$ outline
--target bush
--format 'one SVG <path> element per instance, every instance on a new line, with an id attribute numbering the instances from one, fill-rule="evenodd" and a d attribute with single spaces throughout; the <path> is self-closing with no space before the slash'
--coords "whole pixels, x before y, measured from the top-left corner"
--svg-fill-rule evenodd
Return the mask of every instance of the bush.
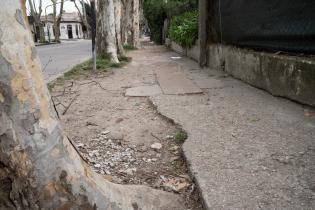
<path id="1" fill-rule="evenodd" d="M 152 40 L 157 43 L 162 43 L 162 33 L 163 29 L 164 21 L 167 18 L 171 18 L 172 16 L 180 14 L 187 11 L 190 11 L 197 8 L 197 0 L 144 0 L 143 2 L 145 19 L 146 18 L 147 19 L 151 34 L 151 40 Z"/>
<path id="2" fill-rule="evenodd" d="M 162 42 L 162 33 L 164 21 L 166 17 L 166 15 L 164 7 L 164 1 L 160 0 L 145 0 L 144 3 L 144 14 L 148 22 L 148 25 L 150 29 L 151 34 L 150 32 L 151 40 L 152 40 L 157 43 L 161 44 Z"/>
<path id="3" fill-rule="evenodd" d="M 175 16 L 171 21 L 169 32 L 169 38 L 182 46 L 182 47 L 187 48 L 191 48 L 195 43 L 198 38 L 198 11 L 194 11 L 190 12 L 187 12 L 179 16 Z"/>

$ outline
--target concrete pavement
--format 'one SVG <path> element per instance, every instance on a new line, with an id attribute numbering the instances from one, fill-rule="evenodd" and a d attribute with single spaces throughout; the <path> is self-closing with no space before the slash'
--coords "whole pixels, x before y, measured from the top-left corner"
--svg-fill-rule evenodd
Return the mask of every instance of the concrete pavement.
<path id="1" fill-rule="evenodd" d="M 64 41 L 60 44 L 49 45 L 39 46 L 36 47 L 39 56 L 43 67 L 44 78 L 47 83 L 52 81 L 60 76 L 68 70 L 69 70 L 74 66 L 91 58 L 91 40 L 75 40 L 73 41 Z"/>
<path id="2" fill-rule="evenodd" d="M 192 175 L 196 181 L 206 208 L 207 209 L 290 209 L 294 210 L 314 209 L 315 203 L 315 122 L 314 109 L 280 98 L 274 97 L 267 93 L 245 84 L 228 76 L 223 72 L 199 68 L 197 63 L 187 58 L 175 60 L 170 58 L 178 55 L 160 46 L 148 46 L 143 49 L 132 52 L 133 61 L 121 70 L 114 71 L 121 77 L 120 82 L 108 82 L 108 89 L 112 89 L 116 86 L 123 87 L 132 87 L 129 91 L 130 95 L 150 96 L 149 100 L 155 105 L 160 114 L 170 119 L 187 131 L 189 136 L 183 146 L 183 151 Z M 192 88 L 198 87 L 198 91 L 187 90 L 174 94 L 179 88 L 183 87 L 186 80 Z M 180 82 L 171 83 L 178 78 L 172 76 L 173 80 L 169 80 L 168 75 L 172 75 L 172 70 L 175 75 L 180 71 Z M 167 95 L 165 90 L 172 90 L 171 95 Z M 61 54 L 59 60 L 65 60 Z M 159 82 L 162 88 L 157 87 Z M 106 87 L 106 82 L 101 84 Z M 165 71 L 160 71 L 161 67 Z"/>
<path id="3" fill-rule="evenodd" d="M 176 71 L 172 68 L 176 65 L 190 82 L 202 89 L 203 94 L 170 95 L 160 94 L 148 97 L 156 107 L 159 113 L 170 119 L 187 131 L 189 137 L 183 146 L 183 151 L 193 176 L 200 190 L 206 209 L 314 209 L 315 203 L 315 122 L 314 109 L 280 98 L 274 97 L 264 91 L 254 88 L 228 76 L 223 72 L 199 69 L 198 64 L 189 59 L 184 58 L 177 60 L 170 59 L 177 53 L 167 51 L 162 47 L 151 46 L 133 53 L 133 62 L 142 67 L 135 73 L 139 74 L 138 79 L 143 78 L 143 82 L 133 81 L 132 87 L 142 86 L 146 83 L 144 79 L 156 80 L 152 74 L 161 68 Z"/>

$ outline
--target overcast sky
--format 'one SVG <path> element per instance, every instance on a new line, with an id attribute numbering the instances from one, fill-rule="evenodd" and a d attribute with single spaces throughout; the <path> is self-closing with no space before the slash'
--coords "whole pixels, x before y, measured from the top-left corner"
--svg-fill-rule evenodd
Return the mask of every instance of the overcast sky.
<path id="1" fill-rule="evenodd" d="M 74 3 L 69 1 L 70 0 L 65 0 L 64 5 L 64 10 L 67 12 L 76 12 L 77 10 L 74 5 Z M 42 0 L 42 5 L 43 3 L 42 9 L 43 11 L 42 15 L 45 15 L 45 8 L 47 7 L 47 14 L 52 13 L 52 6 L 46 7 L 49 5 L 53 4 L 52 3 L 51 0 Z M 33 0 L 35 3 L 38 8 L 39 2 L 39 0 Z M 28 0 L 27 1 L 27 5 L 26 3 L 28 13 L 29 15 L 29 9 Z M 77 0 L 77 4 L 81 9 L 81 5 L 79 1 Z M 59 11 L 59 8 L 60 4 L 57 4 L 57 11 Z M 57 0 L 57 2 L 60 2 L 60 0 Z"/>

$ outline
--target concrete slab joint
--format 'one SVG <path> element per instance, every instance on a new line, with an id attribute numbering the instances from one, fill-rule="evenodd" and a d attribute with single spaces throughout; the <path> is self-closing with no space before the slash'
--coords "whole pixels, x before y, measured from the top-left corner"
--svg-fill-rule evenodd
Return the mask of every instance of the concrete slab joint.
<path id="1" fill-rule="evenodd" d="M 165 66 L 155 70 L 156 75 L 159 83 L 164 94 L 174 95 L 181 94 L 193 94 L 202 93 L 202 90 L 194 84 L 191 80 L 187 79 L 185 74 L 181 71 L 180 70 L 178 65 L 169 65 Z"/>

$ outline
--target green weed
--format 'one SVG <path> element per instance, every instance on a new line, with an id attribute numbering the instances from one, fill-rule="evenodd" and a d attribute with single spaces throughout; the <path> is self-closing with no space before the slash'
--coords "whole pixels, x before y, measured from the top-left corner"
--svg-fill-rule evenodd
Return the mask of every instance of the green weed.
<path id="1" fill-rule="evenodd" d="M 63 76 L 58 78 L 55 82 L 48 84 L 48 88 L 51 92 L 55 86 L 56 85 L 60 85 L 64 84 L 65 81 L 68 80 L 74 79 L 81 75 L 86 75 L 86 73 L 91 72 L 91 71 L 93 67 L 93 62 L 91 58 L 90 60 L 86 61 L 75 66 L 69 71 L 65 73 L 64 74 Z M 119 68 L 126 64 L 126 63 L 130 62 L 131 58 L 124 56 L 119 57 L 120 63 L 112 63 L 109 56 L 105 54 L 101 55 L 99 55 L 96 60 L 96 66 L 97 72 L 106 72 L 108 69 L 113 68 Z"/>
<path id="2" fill-rule="evenodd" d="M 127 44 L 123 46 L 124 50 L 129 51 L 136 50 L 139 49 L 131 45 Z"/>
<path id="3" fill-rule="evenodd" d="M 188 134 L 183 130 L 179 130 L 175 135 L 175 142 L 178 144 L 183 144 L 188 137 Z"/>

